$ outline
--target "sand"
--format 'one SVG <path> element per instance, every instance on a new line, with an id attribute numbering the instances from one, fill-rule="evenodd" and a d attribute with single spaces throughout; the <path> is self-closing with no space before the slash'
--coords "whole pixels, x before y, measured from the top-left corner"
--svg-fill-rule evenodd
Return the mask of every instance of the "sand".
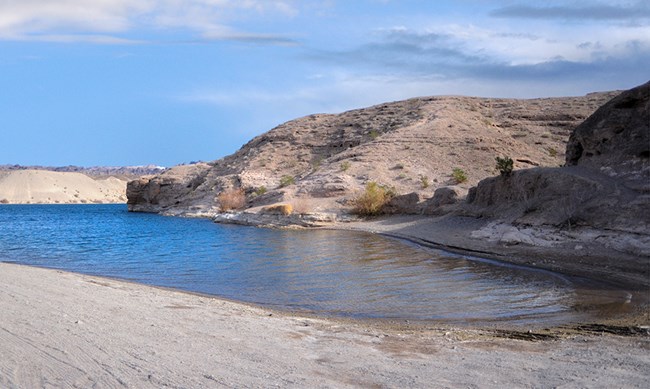
<path id="1" fill-rule="evenodd" d="M 0 172 L 0 202 L 14 204 L 57 204 L 80 203 L 126 203 L 126 180 L 111 177 L 100 179 L 94 179 L 81 173 L 67 172 L 57 172 L 41 170 L 19 170 L 13 171 Z"/>
<path id="2" fill-rule="evenodd" d="M 356 322 L 308 317 L 278 312 L 219 299 L 92 276 L 0 263 L 0 388 L 117 387 L 146 388 L 285 387 L 562 387 L 645 387 L 650 379 L 650 336 L 623 336 L 575 332 L 558 333 L 551 339 L 536 342 L 503 338 L 497 332 L 484 329 L 458 329 L 435 326 L 403 327 L 398 323 Z"/>

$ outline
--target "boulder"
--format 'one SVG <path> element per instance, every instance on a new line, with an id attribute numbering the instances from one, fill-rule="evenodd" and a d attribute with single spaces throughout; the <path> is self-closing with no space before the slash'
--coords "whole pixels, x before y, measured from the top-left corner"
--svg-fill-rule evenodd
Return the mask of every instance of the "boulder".
<path id="1" fill-rule="evenodd" d="M 389 214 L 420 214 L 420 209 L 419 205 L 420 201 L 420 196 L 417 192 L 413 192 L 408 194 L 395 196 L 383 207 L 383 212 Z"/>
<path id="2" fill-rule="evenodd" d="M 604 105 L 577 127 L 570 137 L 567 145 L 566 158 L 566 166 L 582 166 L 600 170 L 611 176 L 619 177 L 622 183 L 634 189 L 650 191 L 650 82 L 620 94 Z"/>
<path id="3" fill-rule="evenodd" d="M 451 206 L 457 204 L 465 193 L 465 190 L 457 186 L 444 186 L 446 187 L 441 187 L 435 190 L 433 197 L 425 201 L 422 208 L 422 213 L 428 215 L 439 215 L 447 212 Z"/>

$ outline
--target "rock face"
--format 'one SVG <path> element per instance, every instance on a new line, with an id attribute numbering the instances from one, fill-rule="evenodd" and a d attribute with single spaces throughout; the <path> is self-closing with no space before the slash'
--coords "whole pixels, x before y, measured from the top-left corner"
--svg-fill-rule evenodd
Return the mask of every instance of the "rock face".
<path id="1" fill-rule="evenodd" d="M 572 133 L 567 146 L 566 159 L 566 164 L 599 169 L 608 175 L 622 179 L 626 186 L 639 190 L 650 191 L 649 168 L 648 162 L 650 158 L 650 82 L 621 94 L 599 109 L 583 123 Z"/>
<path id="2" fill-rule="evenodd" d="M 650 82 L 622 93 L 599 109 L 574 131 L 567 146 L 567 166 L 559 168 L 540 168 L 515 171 L 511 175 L 489 178 L 480 182 L 476 188 L 472 188 L 468 194 L 466 212 L 475 215 L 497 217 L 516 224 L 533 225 L 552 225 L 562 227 L 583 226 L 648 235 L 650 222 Z"/>
<path id="3" fill-rule="evenodd" d="M 615 91 L 578 97 L 521 100 L 460 97 L 426 97 L 384 104 L 334 115 L 324 114 L 312 115 L 285 123 L 253 139 L 234 154 L 216 161 L 175 167 L 155 176 L 130 182 L 127 193 L 129 210 L 151 212 L 215 212 L 219 210 L 218 193 L 229 188 L 244 188 L 249 208 L 302 198 L 312 199 L 313 212 L 341 212 L 349 207 L 350 201 L 370 181 L 393 187 L 398 194 L 414 193 L 421 198 L 430 198 L 439 187 L 458 184 L 462 193 L 494 172 L 494 156 L 510 155 L 515 161 L 515 168 L 537 166 L 557 166 L 563 163 L 566 140 L 573 129 L 600 106 L 615 96 Z M 454 168 L 463 169 L 468 181 L 457 183 L 451 175 Z M 401 204 L 405 208 L 414 209 L 412 204 Z"/>

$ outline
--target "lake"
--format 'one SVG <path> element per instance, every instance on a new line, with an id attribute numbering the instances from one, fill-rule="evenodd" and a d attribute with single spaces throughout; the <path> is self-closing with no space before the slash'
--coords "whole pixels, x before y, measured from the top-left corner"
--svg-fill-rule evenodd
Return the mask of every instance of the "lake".
<path id="1" fill-rule="evenodd" d="M 146 284 L 202 293 L 279 309 L 353 318 L 436 320 L 453 323 L 467 323 L 504 321 L 513 325 L 543 322 L 553 324 L 575 321 L 621 304 L 625 299 L 624 293 L 582 286 L 567 278 L 547 272 L 500 265 L 456 255 L 424 249 L 402 241 L 362 232 L 319 230 L 277 230 L 215 224 L 206 219 L 173 218 L 152 214 L 128 213 L 126 205 L 0 205 L 0 261 L 24 264 L 123 279 Z"/>

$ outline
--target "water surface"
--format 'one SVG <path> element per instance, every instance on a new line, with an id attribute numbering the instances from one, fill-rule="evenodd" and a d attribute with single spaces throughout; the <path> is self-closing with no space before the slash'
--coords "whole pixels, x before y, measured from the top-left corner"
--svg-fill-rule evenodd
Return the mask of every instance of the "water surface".
<path id="1" fill-rule="evenodd" d="M 287 231 L 215 224 L 205 219 L 170 218 L 152 214 L 128 213 L 125 205 L 0 205 L 0 261 L 19 263 L 124 279 L 152 285 L 170 287 L 278 308 L 357 318 L 435 319 L 459 323 L 475 321 L 507 321 L 512 324 L 524 324 L 541 320 L 556 323 L 583 319 L 582 306 L 588 303 L 592 309 L 619 304 L 626 298 L 621 293 L 581 288 L 569 280 L 551 273 L 512 268 L 424 250 L 401 241 L 361 232 L 313 230 L 307 231 Z"/>

